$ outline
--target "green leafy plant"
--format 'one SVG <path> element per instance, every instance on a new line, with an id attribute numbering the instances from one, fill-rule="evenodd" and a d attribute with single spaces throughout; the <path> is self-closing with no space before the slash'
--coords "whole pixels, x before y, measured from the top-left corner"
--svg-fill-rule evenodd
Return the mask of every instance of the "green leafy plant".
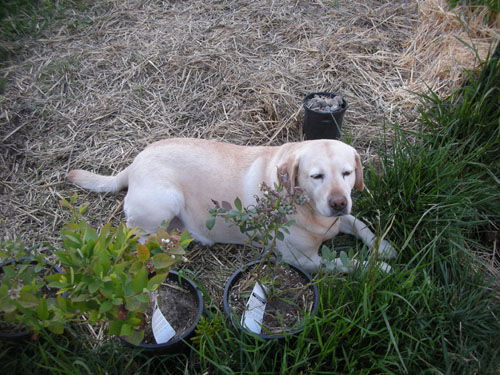
<path id="1" fill-rule="evenodd" d="M 275 267 L 279 266 L 279 262 L 274 261 L 272 257 L 278 241 L 283 241 L 294 221 L 289 217 L 296 213 L 296 205 L 303 205 L 310 200 L 300 187 L 291 188 L 288 173 L 278 171 L 278 181 L 271 187 L 264 182 L 259 186 L 263 196 L 255 196 L 255 203 L 244 208 L 239 197 L 234 200 L 234 209 L 231 204 L 225 201 L 221 202 L 214 201 L 215 207 L 209 211 L 212 217 L 206 222 L 209 229 L 214 228 L 216 217 L 221 217 L 227 222 L 237 227 L 247 238 L 250 246 L 262 248 L 267 252 L 264 258 L 255 268 L 255 275 L 253 279 L 257 280 L 267 288 L 265 292 L 268 300 L 280 295 L 279 288 L 279 282 L 275 276 Z"/>
<path id="2" fill-rule="evenodd" d="M 165 279 L 172 266 L 185 260 L 185 249 L 192 240 L 187 232 L 171 231 L 160 229 L 156 234 L 149 236 L 145 244 L 140 244 L 136 229 L 131 229 L 121 222 L 117 228 L 107 224 L 98 231 L 91 227 L 82 217 L 86 207 L 76 210 L 74 206 L 75 196 L 68 202 L 63 200 L 62 204 L 72 210 L 72 219 L 63 229 L 61 233 L 63 244 L 61 250 L 54 252 L 64 271 L 63 274 L 48 276 L 49 285 L 60 289 L 60 293 L 66 293 L 67 297 L 59 300 L 61 310 L 77 315 L 83 313 L 91 324 L 102 323 L 109 323 L 108 334 L 124 336 L 129 342 L 137 345 L 143 340 L 145 325 L 145 314 L 150 303 L 150 295 Z"/>
<path id="3" fill-rule="evenodd" d="M 63 298 L 56 295 L 56 290 L 51 294 L 46 281 L 46 275 L 55 272 L 53 265 L 46 261 L 43 255 L 35 248 L 27 249 L 21 241 L 5 241 L 0 246 L 0 259 L 3 264 L 0 275 L 1 282 L 0 287 L 0 326 L 4 326 L 6 331 L 12 329 L 31 332 L 35 338 L 42 329 L 46 328 L 52 332 L 58 334 L 63 333 L 68 317 L 59 309 L 57 300 Z"/>
<path id="4" fill-rule="evenodd" d="M 234 208 L 226 201 L 221 202 L 213 201 L 216 207 L 210 210 L 211 217 L 207 222 L 207 228 L 212 229 L 215 224 L 216 217 L 220 217 L 238 227 L 242 233 L 246 235 L 250 244 L 256 245 L 261 247 L 268 251 L 273 250 L 276 246 L 277 240 L 284 240 L 284 233 L 289 233 L 289 227 L 295 222 L 288 217 L 296 213 L 296 205 L 304 205 L 309 199 L 302 189 L 295 187 L 292 193 L 286 187 L 289 183 L 287 173 L 278 173 L 278 182 L 274 184 L 273 189 L 265 183 L 260 184 L 260 189 L 262 193 L 262 197 L 255 196 L 256 203 L 247 207 L 243 207 L 240 199 L 236 198 L 234 202 Z"/>

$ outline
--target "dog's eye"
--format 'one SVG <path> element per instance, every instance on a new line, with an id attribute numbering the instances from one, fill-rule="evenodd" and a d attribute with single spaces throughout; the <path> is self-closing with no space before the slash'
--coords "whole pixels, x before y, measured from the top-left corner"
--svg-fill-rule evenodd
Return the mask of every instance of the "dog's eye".
<path id="1" fill-rule="evenodd" d="M 312 177 L 310 178 L 317 179 L 315 180 L 323 179 L 324 177 L 324 175 L 322 174 L 315 174 L 310 176 Z"/>
<path id="2" fill-rule="evenodd" d="M 346 171 L 342 173 L 342 176 L 345 177 L 349 176 L 352 172 L 350 171 Z"/>

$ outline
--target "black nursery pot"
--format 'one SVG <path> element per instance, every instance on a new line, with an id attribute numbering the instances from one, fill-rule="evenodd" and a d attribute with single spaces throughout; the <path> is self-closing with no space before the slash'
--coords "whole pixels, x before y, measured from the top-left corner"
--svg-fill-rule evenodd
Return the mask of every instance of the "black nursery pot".
<path id="1" fill-rule="evenodd" d="M 242 326 L 236 314 L 232 312 L 229 303 L 229 294 L 231 289 L 247 271 L 261 262 L 261 260 L 257 260 L 249 263 L 242 267 L 232 274 L 226 283 L 223 295 L 223 307 L 225 315 L 230 318 L 233 325 L 237 328 L 250 335 L 256 335 L 261 338 L 267 340 L 279 340 L 296 335 L 304 329 L 304 325 L 299 326 L 299 327 L 282 334 L 258 334 L 251 332 L 246 328 Z M 310 288 L 312 288 L 314 295 L 314 303 L 310 315 L 316 315 L 319 303 L 319 292 L 317 286 L 312 283 L 312 277 L 300 267 L 296 265 L 285 263 L 288 266 L 292 268 L 296 271 L 309 283 L 311 283 Z"/>
<path id="2" fill-rule="evenodd" d="M 338 96 L 334 93 L 324 92 L 315 92 L 304 96 L 303 105 L 305 111 L 304 116 L 303 132 L 306 140 L 323 139 L 339 139 L 341 135 L 341 131 L 343 118 L 348 106 L 347 101 L 343 98 L 342 108 L 334 112 L 323 112 L 311 109 L 307 105 L 308 101 L 316 95 L 331 97 Z"/>
<path id="3" fill-rule="evenodd" d="M 166 278 L 172 281 L 181 281 L 181 286 L 189 290 L 195 297 L 197 304 L 197 315 L 195 321 L 189 329 L 180 336 L 162 344 L 141 344 L 137 346 L 129 342 L 125 338 L 120 337 L 123 343 L 134 348 L 140 349 L 150 354 L 169 353 L 179 353 L 187 351 L 189 348 L 186 343 L 194 334 L 195 329 L 200 320 L 203 313 L 204 306 L 202 293 L 192 281 L 182 276 L 179 279 L 179 274 L 171 270 Z"/>
<path id="4" fill-rule="evenodd" d="M 4 340 L 5 341 L 24 341 L 29 339 L 32 335 L 27 331 L 19 331 L 17 332 L 0 332 L 0 341 Z M 3 273 L 3 267 L 18 262 L 16 259 L 12 259 L 0 264 L 0 273 Z M 62 269 L 55 265 L 49 265 L 54 271 L 54 273 L 63 273 Z M 26 258 L 21 258 L 20 261 L 24 260 Z"/>

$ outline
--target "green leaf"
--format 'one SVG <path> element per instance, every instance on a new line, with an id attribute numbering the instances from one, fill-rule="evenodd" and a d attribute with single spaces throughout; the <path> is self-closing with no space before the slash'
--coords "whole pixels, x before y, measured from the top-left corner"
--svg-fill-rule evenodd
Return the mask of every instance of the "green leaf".
<path id="1" fill-rule="evenodd" d="M 71 301 L 76 302 L 84 302 L 88 300 L 89 300 L 90 296 L 88 293 L 78 293 L 80 294 L 76 294 L 70 297 Z"/>
<path id="2" fill-rule="evenodd" d="M 181 234 L 181 238 L 179 244 L 181 246 L 184 248 L 185 248 L 195 239 L 191 237 L 191 236 L 187 230 L 184 230 Z"/>
<path id="3" fill-rule="evenodd" d="M 234 202 L 234 204 L 237 210 L 242 211 L 242 205 L 241 200 L 237 197 Z"/>
<path id="4" fill-rule="evenodd" d="M 135 293 L 142 293 L 143 289 L 147 287 L 148 283 L 148 272 L 145 266 L 142 266 L 140 269 L 133 278 L 132 281 L 132 288 Z"/>
<path id="5" fill-rule="evenodd" d="M 142 312 L 146 309 L 147 305 L 143 302 L 142 302 L 140 298 L 135 298 L 138 296 L 134 296 L 128 300 L 125 306 L 126 310 L 132 312 Z"/>
<path id="6" fill-rule="evenodd" d="M 113 282 L 107 282 L 102 285 L 101 286 L 99 290 L 102 295 L 107 298 L 112 298 L 114 294 L 115 290 L 114 291 L 114 286 Z"/>
<path id="7" fill-rule="evenodd" d="M 133 327 L 130 325 L 126 323 L 121 325 L 120 334 L 122 336 L 128 336 L 132 335 L 133 331 Z"/>
<path id="8" fill-rule="evenodd" d="M 138 272 L 144 266 L 143 262 L 139 261 L 138 261 L 131 263 L 129 261 L 129 268 L 127 272 L 128 273 L 132 275 Z"/>
<path id="9" fill-rule="evenodd" d="M 123 321 L 121 320 L 113 320 L 109 326 L 108 330 L 109 334 L 114 335 L 119 335 L 121 330 L 122 324 L 123 326 Z"/>
<path id="10" fill-rule="evenodd" d="M 335 270 L 336 266 L 337 265 L 331 262 L 327 262 L 324 264 L 327 269 L 327 270 L 331 271 Z"/>
<path id="11" fill-rule="evenodd" d="M 148 280 L 147 289 L 150 291 L 152 291 L 156 289 L 165 279 L 167 275 L 167 273 L 160 273 L 162 274 L 157 274 Z"/>
<path id="12" fill-rule="evenodd" d="M 217 219 L 213 216 L 211 217 L 207 220 L 206 225 L 208 230 L 212 230 L 215 224 L 216 220 Z"/>
<path id="13" fill-rule="evenodd" d="M 149 260 L 150 256 L 150 252 L 147 246 L 146 246 L 142 244 L 137 244 L 137 251 L 138 259 L 143 262 Z"/>
<path id="14" fill-rule="evenodd" d="M 139 345 L 140 345 L 144 337 L 144 331 L 141 330 L 141 331 L 134 330 L 130 335 L 126 336 L 125 335 L 125 339 L 134 345 L 138 346 Z"/>
<path id="15" fill-rule="evenodd" d="M 152 258 L 152 264 L 157 268 L 161 269 L 169 267 L 175 263 L 175 260 L 167 254 L 159 253 L 160 254 L 155 254 Z"/>
<path id="16" fill-rule="evenodd" d="M 101 320 L 101 316 L 98 311 L 91 311 L 89 315 L 89 320 L 96 323 Z"/>
<path id="17" fill-rule="evenodd" d="M 330 255 L 330 250 L 327 246 L 323 245 L 322 244 L 321 250 L 322 258 L 327 259 L 329 259 Z"/>
<path id="18" fill-rule="evenodd" d="M 90 293 L 94 293 L 101 287 L 103 283 L 99 280 L 93 280 L 89 285 L 89 291 Z"/>
<path id="19" fill-rule="evenodd" d="M 149 293 L 145 293 L 134 296 L 133 298 L 142 303 L 148 304 L 149 302 L 150 304 L 150 298 Z"/>
<path id="20" fill-rule="evenodd" d="M 64 274 L 51 274 L 53 275 L 49 275 L 45 276 L 45 280 L 49 282 L 48 286 L 51 287 L 60 288 L 64 288 L 69 286 L 67 278 Z"/>
<path id="21" fill-rule="evenodd" d="M 38 318 L 41 320 L 46 320 L 48 319 L 50 315 L 47 307 L 47 303 L 44 297 L 40 302 L 36 310 Z"/>
<path id="22" fill-rule="evenodd" d="M 112 271 L 109 272 L 111 277 L 111 274 L 120 275 L 124 273 L 127 266 L 127 262 L 123 262 L 121 263 L 120 263 L 113 265 Z"/>
<path id="23" fill-rule="evenodd" d="M 113 305 L 111 301 L 107 300 L 101 304 L 101 305 L 99 309 L 99 314 L 103 314 L 109 311 L 113 308 Z"/>
<path id="24" fill-rule="evenodd" d="M 283 241 L 285 237 L 284 238 L 284 234 L 280 231 L 278 231 L 277 234 L 277 239 L 281 241 Z"/>
<path id="25" fill-rule="evenodd" d="M 56 334 L 63 334 L 64 332 L 64 324 L 61 322 L 55 321 L 51 321 L 53 322 L 50 322 L 47 328 L 53 333 Z"/>
<path id="26" fill-rule="evenodd" d="M 183 247 L 179 245 L 176 245 L 168 250 L 169 255 L 170 254 L 181 255 L 187 254 L 186 253 Z"/>
<path id="27" fill-rule="evenodd" d="M 57 298 L 57 304 L 60 309 L 64 311 L 67 311 L 68 306 L 67 302 L 67 298 L 61 297 L 63 296 L 58 295 Z"/>
<path id="28" fill-rule="evenodd" d="M 97 261 L 93 266 L 93 272 L 96 278 L 102 278 L 104 274 L 104 268 L 101 262 Z"/>
<path id="29" fill-rule="evenodd" d="M 0 286 L 0 298 L 4 297 L 8 297 L 8 293 L 9 287 L 5 284 L 2 283 Z"/>
<path id="30" fill-rule="evenodd" d="M 21 291 L 20 294 L 19 298 L 17 300 L 18 303 L 24 308 L 28 309 L 36 307 L 39 305 L 39 300 L 33 295 L 32 294 Z"/>
<path id="31" fill-rule="evenodd" d="M 341 251 L 340 253 L 340 257 L 342 262 L 345 267 L 349 268 L 351 263 L 346 254 L 345 251 Z"/>
<path id="32" fill-rule="evenodd" d="M 336 257 L 336 251 L 327 247 L 326 245 L 322 245 L 321 250 L 322 258 L 328 261 L 331 261 L 335 259 Z"/>
<path id="33" fill-rule="evenodd" d="M 0 310 L 8 314 L 9 313 L 13 312 L 16 310 L 16 306 L 10 298 L 11 297 L 6 296 L 2 296 L 1 298 L 0 296 Z"/>

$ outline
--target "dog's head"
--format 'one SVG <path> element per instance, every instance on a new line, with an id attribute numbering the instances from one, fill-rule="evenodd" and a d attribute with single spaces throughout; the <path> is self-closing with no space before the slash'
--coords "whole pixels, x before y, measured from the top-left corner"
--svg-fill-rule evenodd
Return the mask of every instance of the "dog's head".
<path id="1" fill-rule="evenodd" d="M 350 194 L 353 187 L 361 191 L 364 187 L 362 166 L 359 155 L 354 148 L 340 141 L 329 140 L 303 141 L 294 153 L 287 158 L 285 162 L 278 166 L 278 173 L 287 173 L 290 186 L 289 191 L 298 186 L 303 189 L 310 199 L 310 204 L 319 215 L 329 217 L 346 215 L 350 213 L 352 206 L 352 202 Z"/>

